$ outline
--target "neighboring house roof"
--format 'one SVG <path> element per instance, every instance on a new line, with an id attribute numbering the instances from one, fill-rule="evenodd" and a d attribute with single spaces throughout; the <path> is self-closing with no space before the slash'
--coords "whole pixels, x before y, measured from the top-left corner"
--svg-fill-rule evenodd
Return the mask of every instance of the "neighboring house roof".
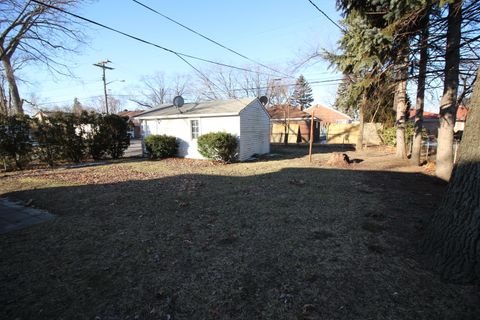
<path id="1" fill-rule="evenodd" d="M 58 110 L 56 111 L 45 111 L 41 110 L 36 113 L 35 113 L 33 117 L 37 118 L 40 117 L 50 117 L 54 116 L 58 114 L 62 114 L 69 115 L 73 113 L 69 112 L 66 112 Z"/>
<path id="2" fill-rule="evenodd" d="M 423 119 L 426 120 L 437 120 L 439 119 L 439 115 L 436 113 L 435 113 L 424 111 L 423 114 Z M 409 119 L 413 119 L 415 117 L 416 111 L 415 109 L 410 109 L 409 112 Z"/>
<path id="3" fill-rule="evenodd" d="M 119 112 L 116 114 L 122 117 L 128 117 L 129 119 L 134 117 L 146 111 L 144 110 L 135 110 L 133 111 L 126 110 Z"/>
<path id="4" fill-rule="evenodd" d="M 186 118 L 197 117 L 222 116 L 230 116 L 239 115 L 241 111 L 251 104 L 256 101 L 260 103 L 257 98 L 246 98 L 242 99 L 218 100 L 194 103 L 185 103 L 182 107 L 178 108 L 170 104 L 164 104 L 152 109 L 139 114 L 134 118 L 139 119 Z"/>
<path id="5" fill-rule="evenodd" d="M 456 117 L 456 121 L 465 121 L 468 113 L 468 109 L 465 105 L 460 105 L 457 109 Z M 438 120 L 439 118 L 439 114 L 431 112 L 423 111 L 423 116 L 424 120 Z M 416 113 L 416 109 L 410 109 L 409 112 L 409 119 L 413 119 L 414 118 Z"/>
<path id="6" fill-rule="evenodd" d="M 272 120 L 285 120 L 286 116 L 288 120 L 302 120 L 309 119 L 311 116 L 307 113 L 295 107 L 293 107 L 289 105 L 276 105 L 267 109 L 268 112 Z"/>
<path id="7" fill-rule="evenodd" d="M 314 112 L 314 116 L 320 118 L 322 122 L 327 123 L 335 123 L 339 121 L 344 121 L 346 120 L 351 121 L 352 119 L 351 117 L 344 113 L 340 111 L 334 109 L 321 104 L 317 104 L 306 109 L 304 110 L 308 113 Z"/>

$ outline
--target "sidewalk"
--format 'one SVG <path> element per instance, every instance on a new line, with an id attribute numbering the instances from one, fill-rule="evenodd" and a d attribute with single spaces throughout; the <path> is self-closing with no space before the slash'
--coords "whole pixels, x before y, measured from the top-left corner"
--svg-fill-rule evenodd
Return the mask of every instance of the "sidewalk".
<path id="1" fill-rule="evenodd" d="M 0 234 L 4 234 L 8 232 L 25 228 L 32 225 L 50 220 L 54 218 L 54 215 L 43 210 L 27 207 L 11 201 L 5 198 L 0 198 Z"/>

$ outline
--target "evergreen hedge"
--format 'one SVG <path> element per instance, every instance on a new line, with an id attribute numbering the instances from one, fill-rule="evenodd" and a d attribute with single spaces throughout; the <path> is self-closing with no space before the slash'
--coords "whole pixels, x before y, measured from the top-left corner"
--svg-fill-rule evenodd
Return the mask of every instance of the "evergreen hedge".
<path id="1" fill-rule="evenodd" d="M 144 138 L 145 146 L 150 158 L 155 159 L 160 159 L 170 157 L 174 157 L 177 153 L 178 148 L 178 144 L 175 137 L 166 135 L 151 135 Z"/>
<path id="2" fill-rule="evenodd" d="M 199 136 L 197 144 L 198 150 L 201 155 L 209 159 L 216 160 L 220 160 L 228 163 L 236 160 L 238 154 L 237 152 L 238 142 L 236 136 L 229 133 L 223 132 L 212 132 Z"/>

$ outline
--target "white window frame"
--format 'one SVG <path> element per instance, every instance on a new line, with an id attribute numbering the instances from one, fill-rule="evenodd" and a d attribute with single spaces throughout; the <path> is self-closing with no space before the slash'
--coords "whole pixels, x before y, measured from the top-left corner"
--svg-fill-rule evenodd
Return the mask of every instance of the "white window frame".
<path id="1" fill-rule="evenodd" d="M 192 140 L 196 140 L 200 134 L 200 123 L 199 119 L 191 119 L 190 122 L 190 136 Z M 196 127 L 194 127 L 194 120 L 196 123 Z M 196 128 L 196 132 L 194 132 L 194 128 Z"/>

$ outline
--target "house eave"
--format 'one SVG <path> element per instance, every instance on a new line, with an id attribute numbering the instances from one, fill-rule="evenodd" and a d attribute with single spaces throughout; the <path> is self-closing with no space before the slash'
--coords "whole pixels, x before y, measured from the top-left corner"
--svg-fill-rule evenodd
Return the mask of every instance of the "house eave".
<path id="1" fill-rule="evenodd" d="M 163 116 L 162 115 L 156 116 L 145 116 L 135 117 L 135 119 L 142 120 L 166 119 L 175 119 L 196 118 L 216 117 L 220 117 L 239 116 L 239 113 L 216 113 L 212 114 L 182 114 Z"/>

